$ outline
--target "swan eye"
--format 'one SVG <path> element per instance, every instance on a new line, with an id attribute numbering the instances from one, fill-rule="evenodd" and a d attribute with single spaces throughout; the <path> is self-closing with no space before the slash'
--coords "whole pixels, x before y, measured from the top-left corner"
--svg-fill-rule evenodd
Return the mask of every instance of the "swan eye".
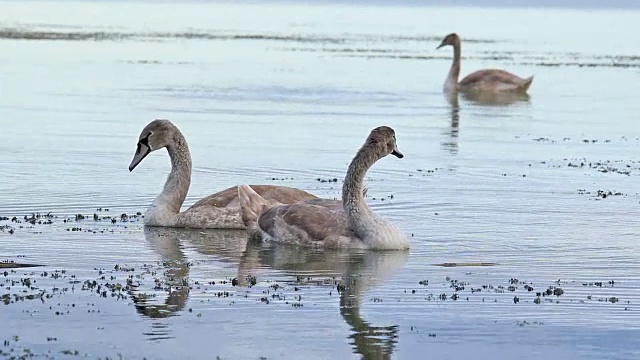
<path id="1" fill-rule="evenodd" d="M 153 133 L 149 133 L 147 136 L 139 140 L 139 144 L 140 143 L 148 147 L 150 147 L 149 144 L 149 138 L 152 134 Z"/>

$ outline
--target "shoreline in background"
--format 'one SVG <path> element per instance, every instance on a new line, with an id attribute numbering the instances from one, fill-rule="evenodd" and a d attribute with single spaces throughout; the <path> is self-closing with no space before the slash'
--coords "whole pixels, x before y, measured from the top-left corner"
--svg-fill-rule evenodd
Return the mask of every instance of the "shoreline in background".
<path id="1" fill-rule="evenodd" d="M 147 3 L 151 2 L 164 3 L 209 3 L 256 4 L 262 4 L 267 3 L 295 5 L 320 5 L 324 4 L 337 5 L 387 6 L 400 7 L 468 7 L 477 8 L 546 8 L 582 10 L 640 10 L 640 1 L 632 0 L 611 0 L 607 1 L 597 0 L 560 0 L 561 4 L 556 0 L 527 0 L 523 1 L 511 0 L 305 0 L 301 1 L 291 0 L 188 0 L 109 0 L 105 1 L 101 0 L 97 2 L 130 2 Z M 94 2 L 91 0 L 38 0 L 34 2 Z M 2 2 L 10 2 L 14 1 L 23 2 L 23 0 L 2 0 Z"/>

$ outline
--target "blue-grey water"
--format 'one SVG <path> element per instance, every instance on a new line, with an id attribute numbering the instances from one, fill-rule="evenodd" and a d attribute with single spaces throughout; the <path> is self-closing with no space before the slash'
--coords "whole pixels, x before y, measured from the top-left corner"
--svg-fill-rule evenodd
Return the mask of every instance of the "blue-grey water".
<path id="1" fill-rule="evenodd" d="M 59 2 L 9 1 L 0 3 L 0 217 L 0 260 L 46 265 L 37 268 L 1 269 L 0 356 L 37 356 L 45 358 L 208 359 L 291 359 L 366 358 L 636 359 L 640 354 L 640 163 L 640 104 L 637 100 L 640 77 L 640 13 L 633 10 L 487 8 L 268 3 L 261 4 L 142 2 Z M 411 236 L 409 253 L 321 252 L 272 244 L 249 244 L 243 231 L 195 231 L 143 228 L 140 217 L 120 217 L 144 211 L 161 188 L 170 168 L 166 151 L 153 152 L 134 172 L 127 171 L 141 129 L 154 118 L 171 118 L 187 136 L 195 168 L 186 206 L 209 194 L 243 182 L 295 186 L 324 197 L 340 197 L 340 181 L 351 158 L 371 129 L 382 124 L 393 127 L 405 159 L 384 158 L 368 174 L 368 203 Z M 462 75 L 487 67 L 505 68 L 521 76 L 536 75 L 528 98 L 497 104 L 467 98 L 447 99 L 440 92 L 453 55 L 450 48 L 434 50 L 443 36 L 454 31 L 462 36 Z M 442 267 L 445 262 L 467 266 Z"/>

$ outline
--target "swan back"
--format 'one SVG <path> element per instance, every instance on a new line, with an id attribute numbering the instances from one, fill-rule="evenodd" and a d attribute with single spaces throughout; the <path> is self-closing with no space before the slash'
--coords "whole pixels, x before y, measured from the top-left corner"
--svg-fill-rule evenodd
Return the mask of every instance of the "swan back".
<path id="1" fill-rule="evenodd" d="M 485 69 L 474 72 L 468 75 L 459 82 L 458 86 L 460 90 L 473 90 L 487 92 L 526 92 L 530 86 L 533 80 L 533 76 L 524 79 L 504 70 L 496 69 Z"/>

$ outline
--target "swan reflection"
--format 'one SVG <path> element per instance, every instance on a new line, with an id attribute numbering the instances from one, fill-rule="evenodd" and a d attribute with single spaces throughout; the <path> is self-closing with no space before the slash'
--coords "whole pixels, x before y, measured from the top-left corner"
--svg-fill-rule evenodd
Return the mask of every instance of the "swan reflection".
<path id="1" fill-rule="evenodd" d="M 239 286 L 246 286 L 248 277 L 266 269 L 272 269 L 288 275 L 287 284 L 299 284 L 300 279 L 316 276 L 334 276 L 342 278 L 343 282 L 339 287 L 340 299 L 340 314 L 352 330 L 348 337 L 354 351 L 366 359 L 385 359 L 390 358 L 398 338 L 398 325 L 380 326 L 374 325 L 363 319 L 360 312 L 362 300 L 366 292 L 381 284 L 390 276 L 405 265 L 409 253 L 405 251 L 374 252 L 370 251 L 318 250 L 283 244 L 263 243 L 248 241 L 246 230 L 206 230 L 155 228 L 145 227 L 145 237 L 151 248 L 161 256 L 164 271 L 159 288 L 167 295 L 162 303 L 157 304 L 157 298 L 152 300 L 136 292 L 132 292 L 136 310 L 143 316 L 154 319 L 165 318 L 184 309 L 189 296 L 189 276 L 190 264 L 182 249 L 185 245 L 201 254 L 212 256 L 218 261 L 237 265 L 237 278 Z"/>
<path id="2" fill-rule="evenodd" d="M 458 155 L 459 129 L 459 125 L 460 119 L 459 115 L 460 111 L 459 103 L 457 93 L 453 92 L 454 93 L 446 93 L 445 98 L 450 106 L 450 111 L 449 115 L 450 119 L 450 125 L 444 133 L 447 139 L 441 143 L 444 149 L 449 151 L 453 155 Z"/>
<path id="3" fill-rule="evenodd" d="M 465 92 L 460 94 L 464 100 L 477 105 L 492 106 L 508 106 L 520 103 L 528 103 L 530 100 L 530 96 L 525 93 L 503 93 L 481 92 Z"/>

